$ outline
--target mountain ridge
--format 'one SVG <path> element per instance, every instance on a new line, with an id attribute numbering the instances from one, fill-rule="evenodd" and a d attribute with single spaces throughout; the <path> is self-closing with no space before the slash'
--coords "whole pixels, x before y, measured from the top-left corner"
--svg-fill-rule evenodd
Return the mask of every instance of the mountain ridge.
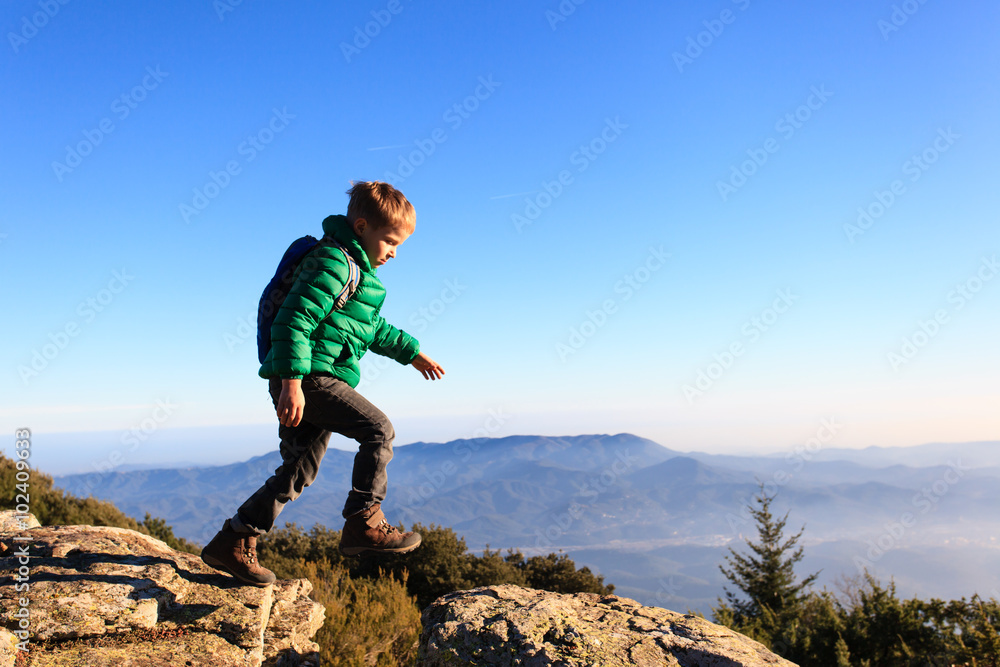
<path id="1" fill-rule="evenodd" d="M 728 545 L 738 546 L 752 527 L 745 509 L 762 484 L 777 496 L 773 510 L 789 514 L 789 528 L 805 527 L 804 540 L 819 547 L 811 557 L 851 574 L 854 556 L 867 552 L 866 540 L 893 539 L 890 552 L 879 564 L 896 563 L 897 552 L 924 549 L 928 564 L 941 540 L 992 550 L 987 535 L 999 533 L 993 510 L 1000 501 L 998 468 L 966 466 L 957 473 L 947 466 L 918 467 L 899 462 L 880 468 L 839 460 L 790 462 L 776 457 L 727 457 L 690 455 L 629 433 L 557 437 L 524 435 L 416 443 L 398 447 L 388 469 L 390 491 L 383 506 L 392 523 L 450 526 L 476 551 L 486 546 L 519 548 L 527 554 L 565 549 L 569 554 L 589 553 L 595 560 L 582 563 L 602 572 L 619 568 L 616 553 L 655 553 L 657 549 L 689 546 L 683 564 L 654 555 L 640 558 L 652 570 L 624 572 L 620 584 L 631 597 L 648 601 L 655 596 L 661 579 L 674 576 L 690 583 L 691 605 L 704 611 L 713 598 L 701 596 L 722 581 L 696 561 L 710 557 L 720 562 Z M 181 537 L 204 544 L 245 499 L 282 463 L 276 451 L 223 466 L 179 470 L 118 472 L 54 477 L 55 483 L 73 494 L 85 490 L 111 501 L 128 514 L 141 517 L 146 511 L 165 518 Z M 353 464 L 353 453 L 331 448 L 327 452 L 315 483 L 283 511 L 276 526 L 289 522 L 308 527 L 317 522 L 337 530 Z M 899 539 L 893 538 L 890 528 L 909 512 L 916 523 Z M 930 498 L 921 500 L 922 489 L 935 489 Z M 982 572 L 983 581 L 997 581 L 996 575 Z M 951 454 L 965 456 L 958 447 Z"/>

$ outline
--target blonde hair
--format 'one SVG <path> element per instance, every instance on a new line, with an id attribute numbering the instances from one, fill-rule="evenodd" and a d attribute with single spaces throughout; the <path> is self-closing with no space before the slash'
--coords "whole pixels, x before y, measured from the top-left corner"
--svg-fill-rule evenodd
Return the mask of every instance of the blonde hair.
<path id="1" fill-rule="evenodd" d="M 370 182 L 353 182 L 347 193 L 350 197 L 347 212 L 348 223 L 353 224 L 356 220 L 362 218 L 377 229 L 388 225 L 412 233 L 415 228 L 415 209 L 403 194 L 389 183 L 376 181 Z"/>

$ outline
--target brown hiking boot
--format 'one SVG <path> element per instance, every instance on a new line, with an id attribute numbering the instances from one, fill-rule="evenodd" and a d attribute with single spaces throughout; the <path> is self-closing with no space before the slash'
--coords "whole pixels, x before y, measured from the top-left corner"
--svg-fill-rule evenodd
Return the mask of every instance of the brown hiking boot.
<path id="1" fill-rule="evenodd" d="M 256 549 L 257 535 L 237 532 L 231 529 L 229 518 L 227 519 L 222 530 L 205 546 L 201 553 L 201 559 L 210 566 L 228 573 L 246 584 L 262 587 L 273 583 L 276 578 L 273 572 L 261 566 L 257 560 Z"/>
<path id="2" fill-rule="evenodd" d="M 417 548 L 421 542 L 421 534 L 414 532 L 401 533 L 398 529 L 387 522 L 379 504 L 379 502 L 367 509 L 348 517 L 345 524 L 339 549 L 344 555 L 356 555 L 366 551 L 374 551 L 394 553 L 407 553 Z"/>

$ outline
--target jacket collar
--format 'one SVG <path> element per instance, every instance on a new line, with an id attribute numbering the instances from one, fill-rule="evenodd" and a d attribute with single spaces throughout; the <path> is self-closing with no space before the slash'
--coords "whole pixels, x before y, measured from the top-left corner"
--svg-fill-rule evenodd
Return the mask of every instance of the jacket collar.
<path id="1" fill-rule="evenodd" d="M 374 273 L 375 269 L 371 265 L 366 253 L 360 244 L 358 237 L 348 222 L 347 217 L 343 215 L 329 215 L 323 222 L 322 226 L 325 235 L 332 237 L 344 245 L 364 273 Z"/>

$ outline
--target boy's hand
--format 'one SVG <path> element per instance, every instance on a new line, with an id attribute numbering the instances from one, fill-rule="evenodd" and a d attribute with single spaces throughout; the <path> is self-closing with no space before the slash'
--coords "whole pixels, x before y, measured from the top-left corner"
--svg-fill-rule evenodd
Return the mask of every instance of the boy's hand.
<path id="1" fill-rule="evenodd" d="M 425 379 L 440 379 L 445 373 L 444 369 L 421 351 L 410 363 L 412 365 L 424 375 Z"/>
<path id="2" fill-rule="evenodd" d="M 282 379 L 282 388 L 276 410 L 279 421 L 282 425 L 294 427 L 298 425 L 303 417 L 305 404 L 304 394 L 301 389 L 301 379 Z"/>

